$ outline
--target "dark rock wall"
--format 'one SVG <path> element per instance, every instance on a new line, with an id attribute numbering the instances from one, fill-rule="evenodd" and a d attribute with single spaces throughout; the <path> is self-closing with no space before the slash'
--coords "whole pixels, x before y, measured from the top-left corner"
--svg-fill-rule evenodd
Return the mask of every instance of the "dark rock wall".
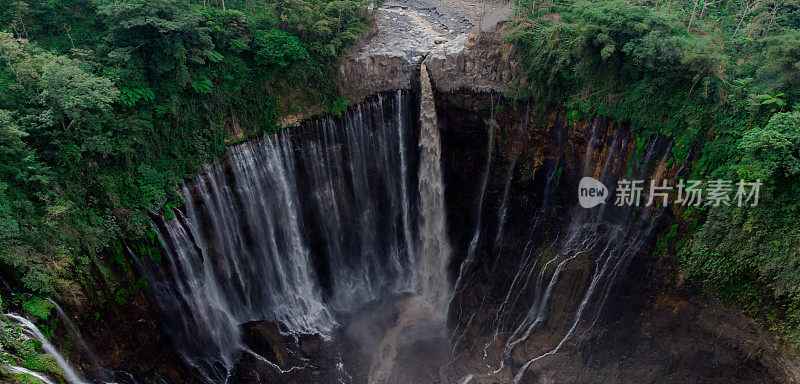
<path id="1" fill-rule="evenodd" d="M 669 180 L 673 186 L 675 176 L 688 178 L 689 166 L 681 159 L 671 159 L 670 141 L 662 137 L 650 137 L 641 148 L 627 126 L 600 118 L 567 121 L 564 110 L 547 110 L 487 93 L 441 92 L 436 95 L 441 126 L 448 220 L 454 252 L 451 269 L 455 281 L 473 238 L 487 153 L 487 129 L 494 129 L 492 158 L 482 205 L 481 230 L 474 263 L 468 263 L 450 308 L 449 320 L 457 358 L 449 375 L 455 383 L 468 374 L 477 374 L 472 383 L 510 383 L 522 364 L 553 349 L 570 327 L 593 274 L 596 253 L 576 258 L 562 272 L 552 295 L 545 323 L 514 349 L 500 372 L 483 378 L 479 376 L 493 370 L 502 358 L 502 342 L 513 334 L 513 322 L 525 315 L 526 305 L 507 306 L 499 312 L 506 324 L 497 328 L 497 313 L 511 282 L 520 269 L 526 245 L 544 254 L 557 251 L 558 236 L 564 236 L 572 218 L 584 208 L 577 207 L 577 186 L 582 175 L 590 175 L 605 182 L 623 178 Z M 746 383 L 793 382 L 791 371 L 796 364 L 788 363 L 773 338 L 744 316 L 714 300 L 699 298 L 674 286 L 671 267 L 658 262 L 653 255 L 655 243 L 678 219 L 670 207 L 663 209 L 644 208 L 632 211 L 608 211 L 609 223 L 627 223 L 622 216 L 627 214 L 642 217 L 629 223 L 631 234 L 653 223 L 653 230 L 638 238 L 642 243 L 600 307 L 590 299 L 589 312 L 599 308 L 598 317 L 588 317 L 579 323 L 578 331 L 558 353 L 533 363 L 519 382 L 524 383 L 588 383 L 737 382 Z M 497 241 L 506 182 L 510 174 L 503 236 Z M 533 287 L 518 290 L 519 303 L 531 303 Z M 532 219 L 544 206 L 548 212 L 532 234 Z M 556 168 L 557 182 L 553 186 L 552 175 Z M 544 271 L 545 280 L 553 271 Z M 613 204 L 614 189 L 608 203 Z"/>

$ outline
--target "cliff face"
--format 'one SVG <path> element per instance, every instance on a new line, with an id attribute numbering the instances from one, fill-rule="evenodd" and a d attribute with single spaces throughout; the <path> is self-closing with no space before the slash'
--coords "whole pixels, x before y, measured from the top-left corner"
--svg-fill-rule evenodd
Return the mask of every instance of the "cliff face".
<path id="1" fill-rule="evenodd" d="M 378 93 L 399 90 L 410 90 L 415 83 L 420 64 L 429 50 L 446 39 L 441 32 L 434 29 L 416 11 L 397 7 L 383 7 L 378 11 L 380 14 L 374 34 L 370 36 L 351 53 L 340 66 L 341 84 L 345 96 L 352 104 L 358 104 L 367 97 Z"/>
<path id="2" fill-rule="evenodd" d="M 410 89 L 416 85 L 420 62 L 425 61 L 435 91 L 451 92 L 461 90 L 477 92 L 505 92 L 517 73 L 513 55 L 513 47 L 504 42 L 505 32 L 502 26 L 511 13 L 511 4 L 490 6 L 479 14 L 460 21 L 449 19 L 442 21 L 440 15 L 449 13 L 445 5 L 438 5 L 431 10 L 423 6 L 405 3 L 391 3 L 381 8 L 376 31 L 350 54 L 340 67 L 344 94 L 351 103 L 358 103 L 368 96 L 382 92 Z"/>
<path id="3" fill-rule="evenodd" d="M 460 280 L 450 310 L 450 324 L 459 356 L 452 365 L 452 378 L 467 378 L 473 383 L 518 382 L 522 383 L 657 382 L 703 382 L 714 380 L 748 383 L 799 382 L 800 370 L 772 335 L 734 308 L 727 308 L 716 300 L 701 298 L 674 285 L 670 268 L 654 256 L 656 241 L 679 221 L 672 208 L 615 211 L 613 207 L 604 208 L 603 218 L 595 226 L 591 212 L 577 205 L 578 181 L 587 174 L 611 187 L 612 198 L 605 205 L 613 205 L 613 190 L 618 178 L 673 181 L 676 176 L 687 177 L 689 166 L 680 159 L 671 159 L 670 141 L 662 137 L 651 137 L 640 150 L 628 126 L 598 117 L 570 122 L 561 109 L 544 114 L 531 105 L 483 92 L 438 92 L 437 103 L 441 127 L 450 236 L 455 250 L 451 273 Z M 608 259 L 623 272 L 616 276 L 599 274 Z M 599 290 L 606 278 L 611 284 Z"/>
<path id="4" fill-rule="evenodd" d="M 442 92 L 452 92 L 461 91 L 503 93 L 508 91 L 513 80 L 520 78 L 514 56 L 514 47 L 504 42 L 505 30 L 503 24 L 509 13 L 511 8 L 504 7 L 489 15 L 467 35 L 462 35 L 442 45 L 431 51 L 426 60 L 426 64 L 430 73 L 435 88 Z"/>

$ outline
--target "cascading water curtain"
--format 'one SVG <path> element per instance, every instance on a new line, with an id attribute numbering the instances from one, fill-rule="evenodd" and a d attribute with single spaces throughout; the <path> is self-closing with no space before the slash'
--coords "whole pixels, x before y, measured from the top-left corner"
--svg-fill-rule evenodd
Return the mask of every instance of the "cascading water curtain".
<path id="1" fill-rule="evenodd" d="M 169 221 L 157 217 L 153 222 L 167 255 L 164 267 L 152 272 L 155 291 L 179 352 L 212 383 L 225 379 L 243 349 L 240 332 L 241 323 L 260 320 L 279 321 L 289 333 L 319 334 L 327 338 L 337 325 L 336 313 L 352 311 L 370 301 L 391 294 L 420 291 L 430 281 L 430 267 L 415 252 L 418 220 L 417 147 L 408 91 L 371 100 L 346 112 L 341 118 L 322 118 L 298 128 L 231 148 L 223 159 L 207 166 L 202 174 L 179 189 L 185 203 Z M 424 285 L 418 271 L 426 271 Z"/>
<path id="2" fill-rule="evenodd" d="M 456 327 L 451 338 L 453 345 L 472 342 L 464 340 L 470 327 L 479 327 L 484 335 L 489 335 L 483 343 L 467 346 L 476 349 L 487 365 L 487 369 L 467 374 L 458 381 L 465 384 L 477 379 L 492 377 L 507 369 L 514 383 L 520 383 L 531 365 L 558 352 L 569 342 L 595 325 L 614 287 L 624 275 L 633 258 L 641 252 L 655 232 L 662 210 L 613 206 L 613 202 L 591 209 L 572 207 L 567 216 L 571 219 L 561 228 L 547 228 L 548 223 L 553 221 L 553 204 L 560 189 L 558 175 L 563 159 L 556 156 L 556 162 L 544 170 L 546 180 L 539 209 L 532 211 L 524 242 L 518 252 L 516 272 L 509 281 L 498 285 L 504 291 L 495 293 L 500 299 L 496 308 L 478 324 L 473 324 L 474 315 L 462 321 L 461 302 L 455 305 Z M 515 349 L 534 338 L 538 331 L 548 331 L 548 319 L 554 294 L 568 267 L 578 262 L 587 264 L 589 276 L 566 322 L 562 329 L 549 329 L 560 334 L 552 345 L 544 345 L 519 366 L 510 366 Z M 597 176 L 605 185 L 616 186 L 619 175 L 624 173 L 627 143 L 630 137 L 618 133 L 602 151 L 598 148 L 607 123 L 603 118 L 597 118 L 587 144 L 584 168 L 576 170 L 584 176 Z M 662 168 L 670 152 L 669 142 L 655 135 L 646 147 L 642 159 L 635 162 L 633 170 L 635 178 L 647 181 L 661 177 L 655 170 Z M 497 228 L 496 243 L 489 246 L 495 261 L 505 253 L 517 253 L 512 250 L 498 251 L 497 243 L 503 240 L 502 228 Z M 470 282 L 460 276 L 455 288 L 459 293 Z M 469 256 L 463 263 L 460 273 L 466 276 L 472 260 Z M 502 219 L 505 214 L 505 195 L 496 215 Z M 556 148 L 562 148 L 563 135 L 555 131 Z M 509 171 L 505 182 L 506 186 L 513 171 Z M 542 234 L 549 233 L 552 240 Z"/>

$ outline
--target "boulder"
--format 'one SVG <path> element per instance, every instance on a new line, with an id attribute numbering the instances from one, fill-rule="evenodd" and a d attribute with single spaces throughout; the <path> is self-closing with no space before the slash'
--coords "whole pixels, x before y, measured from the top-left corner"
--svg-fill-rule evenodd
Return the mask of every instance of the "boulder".
<path id="1" fill-rule="evenodd" d="M 318 335 L 302 335 L 299 339 L 299 343 L 300 347 L 304 354 L 308 357 L 313 357 L 317 355 L 320 351 L 323 342 L 322 338 Z"/>
<path id="2" fill-rule="evenodd" d="M 247 347 L 283 368 L 287 368 L 289 364 L 287 349 L 277 323 L 268 321 L 257 321 L 243 324 L 244 341 Z"/>

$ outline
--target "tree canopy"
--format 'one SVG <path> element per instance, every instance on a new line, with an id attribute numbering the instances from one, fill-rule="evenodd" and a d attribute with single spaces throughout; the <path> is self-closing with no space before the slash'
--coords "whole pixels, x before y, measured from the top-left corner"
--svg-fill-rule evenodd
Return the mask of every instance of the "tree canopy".
<path id="1" fill-rule="evenodd" d="M 370 14 L 361 1 L 279 0 L 269 2 L 162 0 L 14 0 L 0 11 L 0 141 L 0 268 L 27 289 L 40 294 L 60 293 L 78 282 L 91 290 L 114 262 L 100 253 L 117 248 L 120 241 L 142 239 L 149 227 L 148 214 L 167 212 L 180 200 L 172 188 L 185 176 L 195 172 L 201 164 L 219 154 L 241 126 L 243 137 L 276 130 L 275 120 L 284 112 L 279 99 L 305 97 L 337 108 L 343 105 L 336 86 L 336 61 L 368 26 Z"/>

